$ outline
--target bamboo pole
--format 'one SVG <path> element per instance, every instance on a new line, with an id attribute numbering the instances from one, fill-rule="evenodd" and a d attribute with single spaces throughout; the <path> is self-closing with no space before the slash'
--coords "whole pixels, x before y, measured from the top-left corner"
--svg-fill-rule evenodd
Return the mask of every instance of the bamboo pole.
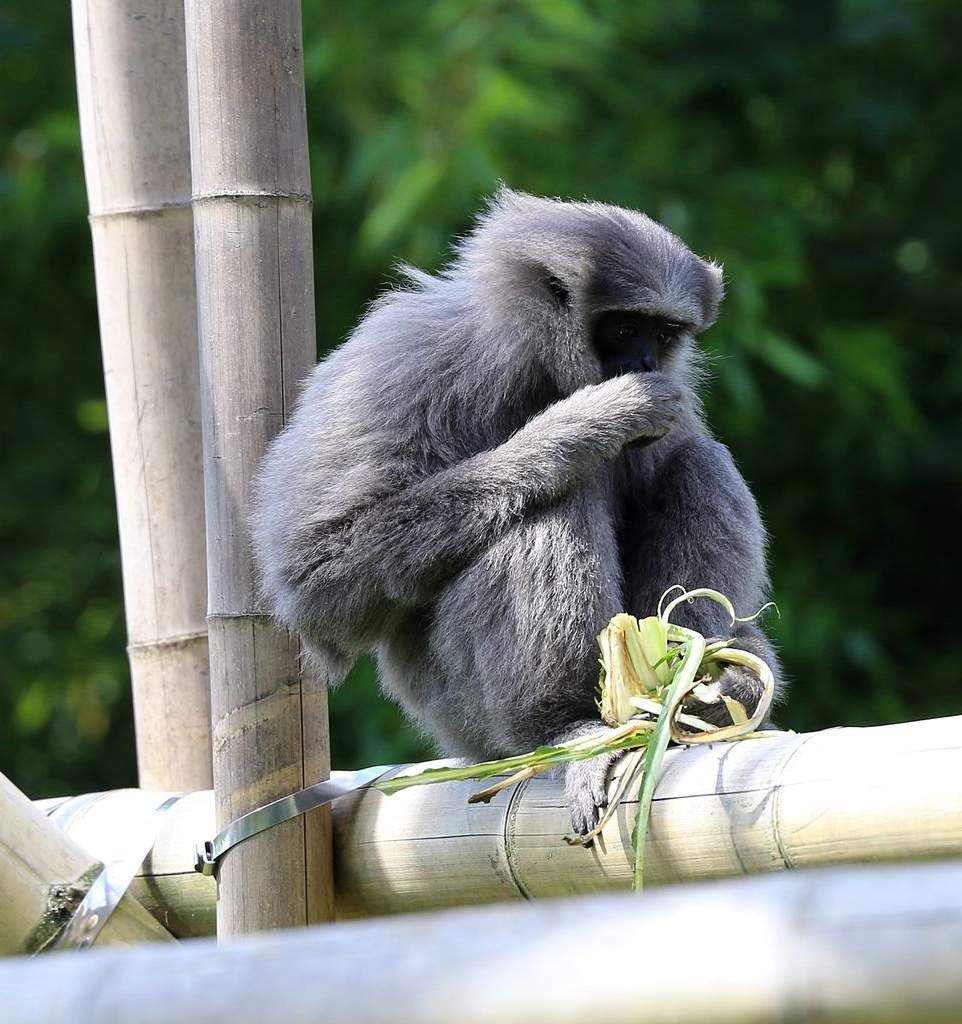
<path id="1" fill-rule="evenodd" d="M 298 383 L 310 370 L 315 353 L 310 196 L 299 0 L 186 0 L 187 58 L 202 387 L 209 592 L 208 596 L 215 782 L 218 827 L 255 807 L 326 777 L 329 768 L 326 692 L 320 681 L 300 673 L 298 642 L 275 628 L 257 601 L 247 525 L 250 484 L 262 454 L 291 409 Z M 224 859 L 218 894 L 218 934 L 224 936 L 326 920 L 332 917 L 329 816 L 324 810 L 283 825 L 245 844 Z"/>
<path id="2" fill-rule="evenodd" d="M 962 716 L 893 726 L 836 730 L 669 751 L 653 805 L 645 877 L 650 886 L 830 864 L 962 857 Z M 569 825 L 560 781 L 541 777 L 484 805 L 467 806 L 466 798 L 482 784 L 450 783 L 404 791 L 387 798 L 372 790 L 343 799 L 335 805 L 335 876 L 339 919 L 498 901 L 629 889 L 633 862 L 630 834 L 636 808 L 631 793 L 593 850 L 568 846 L 561 840 Z M 214 925 L 214 884 L 193 871 L 193 845 L 214 833 L 213 799 L 208 792 L 187 795 L 168 814 L 153 853 L 131 891 L 179 936 L 211 935 Z M 152 807 L 157 799 L 133 790 L 43 803 L 71 816 L 68 833 L 97 856 L 108 857 L 124 840 L 128 822 L 142 803 Z"/>
<path id="3" fill-rule="evenodd" d="M 253 1024 L 268 1020 L 299 1024 L 322 1020 L 330 1024 L 445 1024 L 455 1018 L 464 1024 L 630 1024 L 776 1024 L 816 1020 L 824 1024 L 894 1024 L 899 1021 L 957 1024 L 962 1006 L 962 862 L 890 867 L 859 867 L 783 875 L 662 890 L 638 899 L 627 894 L 551 901 L 535 905 L 464 910 L 258 936 L 220 946 L 201 940 L 155 949 L 147 948 L 0 964 L 0 999 L 6 1024 L 109 1024 L 163 1024 L 188 1020 L 217 1024 Z"/>
<path id="4" fill-rule="evenodd" d="M 101 865 L 76 842 L 61 831 L 4 776 L 0 773 L 0 955 L 31 954 L 47 947 L 60 934 L 101 869 Z M 96 945 L 111 945 L 170 940 L 170 935 L 129 893 L 121 901 L 96 940 Z"/>
<path id="5" fill-rule="evenodd" d="M 119 525 L 140 784 L 151 789 L 195 790 L 211 787 L 211 769 L 203 493 L 195 295 L 182 0 L 72 0 L 82 145 L 90 212 Z"/>

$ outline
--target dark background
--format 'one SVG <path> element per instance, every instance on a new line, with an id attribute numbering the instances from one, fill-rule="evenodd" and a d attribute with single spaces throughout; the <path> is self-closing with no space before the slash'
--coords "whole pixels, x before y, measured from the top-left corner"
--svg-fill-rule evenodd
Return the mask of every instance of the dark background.
<path id="1" fill-rule="evenodd" d="M 955 2 L 628 2 L 576 0 L 304 2 L 306 68 L 314 195 L 319 350 L 338 344 L 400 257 L 434 269 L 498 180 L 536 193 L 595 198 L 644 209 L 727 268 L 728 296 L 721 320 L 706 339 L 716 374 L 708 405 L 711 420 L 753 486 L 770 528 L 774 590 L 782 618 L 770 621 L 795 684 L 780 723 L 798 730 L 962 713 L 962 674 L 956 624 L 957 536 L 962 500 L 962 350 L 959 343 L 962 115 L 962 6 Z M 114 506 L 76 109 L 68 5 L 4 0 L 0 12 L 0 489 L 0 768 L 33 796 L 134 785 L 135 770 Z M 428 751 L 376 694 L 368 665 L 332 698 L 335 766 L 348 767 L 423 756 Z"/>

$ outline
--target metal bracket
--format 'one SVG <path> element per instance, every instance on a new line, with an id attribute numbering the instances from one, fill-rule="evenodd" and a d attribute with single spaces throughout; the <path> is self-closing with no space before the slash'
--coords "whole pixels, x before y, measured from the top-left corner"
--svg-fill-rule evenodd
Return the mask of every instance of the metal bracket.
<path id="1" fill-rule="evenodd" d="M 223 856 L 240 843 L 264 831 L 316 808 L 326 805 L 347 794 L 368 788 L 381 777 L 394 770 L 398 766 L 376 766 L 349 772 L 338 772 L 336 776 L 276 800 L 247 813 L 228 824 L 214 839 L 198 843 L 195 848 L 195 870 L 204 875 L 215 875 Z"/>

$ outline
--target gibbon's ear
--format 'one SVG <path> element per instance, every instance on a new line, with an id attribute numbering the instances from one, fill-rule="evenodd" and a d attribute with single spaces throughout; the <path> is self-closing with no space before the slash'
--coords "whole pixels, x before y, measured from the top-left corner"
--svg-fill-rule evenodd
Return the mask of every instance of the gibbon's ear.
<path id="1" fill-rule="evenodd" d="M 570 293 L 569 289 L 559 276 L 546 270 L 544 278 L 544 284 L 548 291 L 559 305 L 566 308 L 570 305 Z"/>

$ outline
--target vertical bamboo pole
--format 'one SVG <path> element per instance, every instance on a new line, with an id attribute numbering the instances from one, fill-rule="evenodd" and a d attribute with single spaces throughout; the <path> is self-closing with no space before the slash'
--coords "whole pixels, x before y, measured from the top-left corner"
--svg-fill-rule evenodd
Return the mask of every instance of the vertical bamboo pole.
<path id="1" fill-rule="evenodd" d="M 61 831 L 0 773 L 0 955 L 31 954 L 45 948 L 60 934 L 102 866 Z M 96 940 L 97 945 L 125 944 L 170 940 L 172 936 L 129 894 L 123 897 Z"/>
<path id="2" fill-rule="evenodd" d="M 214 775 L 218 829 L 245 812 L 328 775 L 326 691 L 316 680 L 300 674 L 298 643 L 275 628 L 258 605 L 246 524 L 251 480 L 269 439 L 280 429 L 315 355 L 310 194 L 299 0 L 186 0 L 187 55 L 201 362 L 207 523 Z M 332 919 L 329 816 L 317 812 L 270 830 L 232 850 L 219 869 L 218 934 L 224 936 Z"/>
<path id="3" fill-rule="evenodd" d="M 205 620 L 206 574 L 194 269 L 182 0 L 73 0 L 73 18 L 82 144 L 89 202 L 119 524 L 140 783 L 147 789 L 201 790 L 211 785 L 208 658 Z"/>

